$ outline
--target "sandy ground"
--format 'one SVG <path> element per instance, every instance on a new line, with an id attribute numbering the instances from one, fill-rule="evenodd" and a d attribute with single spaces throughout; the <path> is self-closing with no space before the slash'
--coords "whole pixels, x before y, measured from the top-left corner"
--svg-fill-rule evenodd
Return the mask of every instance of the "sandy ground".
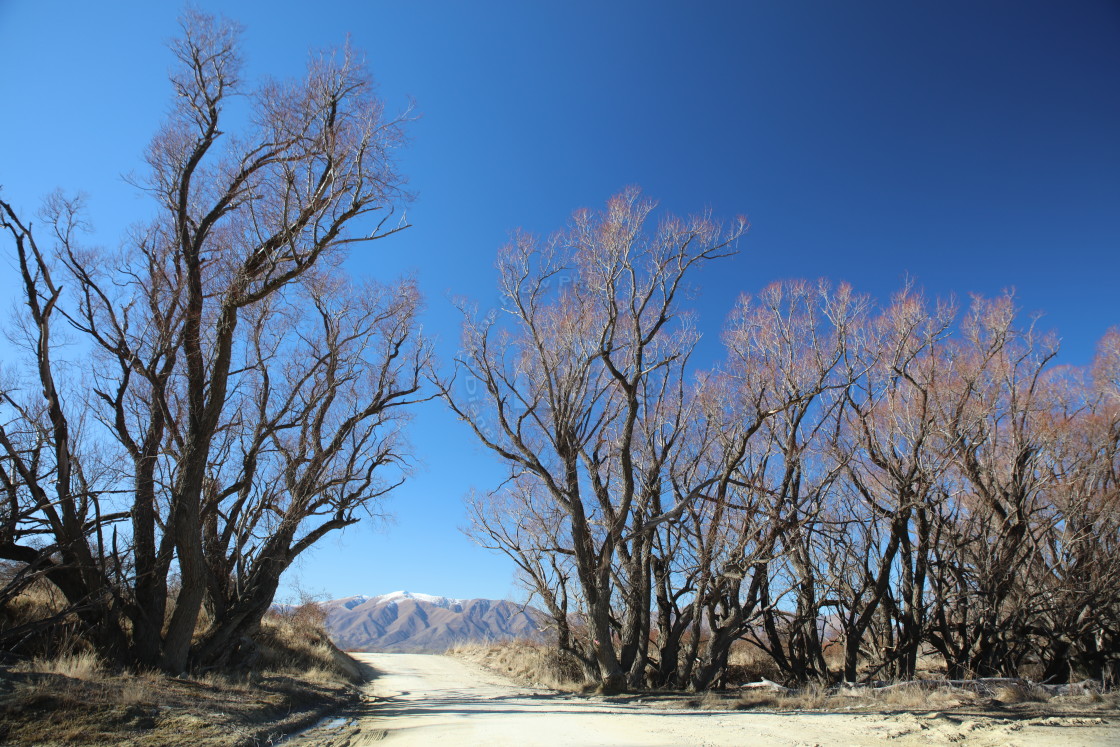
<path id="1" fill-rule="evenodd" d="M 950 744 L 1018 746 L 1120 745 L 1120 726 L 1100 718 L 1058 717 L 1028 720 L 940 713 L 856 714 L 829 712 L 704 711 L 662 706 L 633 696 L 617 697 L 574 696 L 522 687 L 475 665 L 444 656 L 399 654 L 359 654 L 355 656 L 377 670 L 359 708 L 284 742 L 291 747 L 360 747 L 364 745 L 518 745 L 644 745 L 887 745 Z"/>

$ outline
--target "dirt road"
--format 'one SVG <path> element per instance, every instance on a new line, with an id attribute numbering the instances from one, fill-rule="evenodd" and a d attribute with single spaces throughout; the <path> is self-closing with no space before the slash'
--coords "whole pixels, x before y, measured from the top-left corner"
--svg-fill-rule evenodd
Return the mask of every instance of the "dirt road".
<path id="1" fill-rule="evenodd" d="M 285 743 L 293 747 L 360 747 L 364 745 L 483 745 L 487 747 L 545 745 L 786 745 L 897 745 L 942 744 L 1049 746 L 1120 744 L 1120 729 L 1101 719 L 1037 719 L 1028 721 L 940 714 L 858 714 L 804 712 L 790 713 L 696 710 L 672 707 L 648 698 L 571 696 L 523 687 L 473 665 L 445 656 L 394 654 L 358 654 L 358 658 L 379 672 L 367 687 L 363 703 L 351 713 L 325 723 Z"/>

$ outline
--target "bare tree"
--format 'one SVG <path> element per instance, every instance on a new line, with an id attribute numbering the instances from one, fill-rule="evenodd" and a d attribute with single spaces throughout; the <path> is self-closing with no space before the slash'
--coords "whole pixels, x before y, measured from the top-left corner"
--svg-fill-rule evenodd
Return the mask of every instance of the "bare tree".
<path id="1" fill-rule="evenodd" d="M 1115 583 L 1120 574 L 1120 332 L 1114 329 L 1103 336 L 1090 372 L 1067 371 L 1051 382 L 1061 403 L 1048 423 L 1053 432 L 1046 451 L 1047 504 L 1046 521 L 1038 541 L 1038 560 L 1026 569 L 1034 571 L 1027 581 L 1032 591 L 1028 625 L 1039 650 L 1044 678 L 1057 681 L 1090 676 L 1115 685 L 1120 679 L 1120 598 Z"/>
<path id="2" fill-rule="evenodd" d="M 329 379 L 354 360 L 350 330 L 331 330 L 327 313 L 312 349 L 319 354 L 291 401 L 266 395 L 269 361 L 239 362 L 261 351 L 267 326 L 281 322 L 269 307 L 295 302 L 295 287 L 307 287 L 313 275 L 330 276 L 347 244 L 381 238 L 401 229 L 387 220 L 402 195 L 391 152 L 402 141 L 401 117 L 386 117 L 364 68 L 349 49 L 314 57 L 303 81 L 271 82 L 250 91 L 241 84 L 237 25 L 192 12 L 183 20 L 183 36 L 171 46 L 180 65 L 172 77 L 175 108 L 145 153 L 149 172 L 141 184 L 159 206 L 155 219 L 133 231 L 117 255 L 83 248 L 78 242 L 80 204 L 55 198 L 46 209 L 56 246 L 47 253 L 8 203 L 1 203 L 4 227 L 16 244 L 28 314 L 24 323 L 42 397 L 5 398 L 16 414 L 0 442 L 32 505 L 22 514 L 42 522 L 64 560 L 51 576 L 72 602 L 95 599 L 106 652 L 176 672 L 186 668 L 203 601 L 222 588 L 231 569 L 205 547 L 208 523 L 231 521 L 231 536 L 264 526 L 243 520 L 258 510 L 244 504 L 230 517 L 227 500 L 244 488 L 246 504 L 270 504 L 256 520 L 276 511 L 297 527 L 334 505 L 338 518 L 326 530 L 350 522 L 352 511 L 378 494 L 373 482 L 332 481 L 327 472 L 350 474 L 381 463 L 362 435 L 415 384 L 415 375 L 369 388 L 382 410 L 361 403 L 359 423 L 343 431 L 344 447 L 311 439 L 288 452 L 289 466 L 273 491 L 221 481 L 213 466 L 246 437 L 279 450 L 290 416 L 318 414 L 321 427 L 335 418 L 330 400 L 353 400 L 346 379 Z M 62 318 L 91 348 L 93 369 L 64 400 L 51 326 Z M 415 295 L 411 301 L 385 309 L 399 329 L 376 333 L 389 344 L 376 352 L 392 374 L 411 330 Z M 238 95 L 250 101 L 249 126 L 238 136 L 225 134 L 225 106 Z M 10 434 L 35 431 L 50 450 L 50 460 L 32 460 Z M 372 308 L 344 325 L 377 324 L 383 313 Z M 2 552 L 9 559 L 24 560 L 29 546 L 17 542 Z M 171 607 L 169 577 L 174 563 L 181 581 Z M 262 398 L 254 411 L 244 390 L 253 387 Z M 241 476 L 250 481 L 262 478 L 261 462 Z M 270 549 L 280 561 L 300 544 L 286 546 Z M 262 420 L 277 430 L 260 439 Z M 62 294 L 63 282 L 74 295 L 73 305 Z M 128 520 L 118 533 L 113 521 Z M 301 540 L 318 539 L 314 529 Z"/>
<path id="3" fill-rule="evenodd" d="M 238 641 L 248 641 L 270 606 L 282 574 L 298 556 L 326 534 L 356 523 L 377 499 L 402 483 L 407 467 L 407 445 L 402 436 L 403 408 L 415 402 L 421 368 L 427 365 L 428 347 L 413 339 L 420 295 L 410 282 L 387 288 L 370 282 L 353 288 L 339 277 L 308 277 L 284 314 L 267 303 L 254 308 L 247 321 L 252 337 L 239 376 L 240 396 L 232 402 L 212 452 L 203 504 L 203 547 L 210 570 L 208 595 L 212 624 L 198 647 L 197 658 L 208 663 L 233 655 Z"/>
<path id="4" fill-rule="evenodd" d="M 471 503 L 474 537 L 509 556 L 556 623 L 559 640 L 604 687 L 653 685 L 703 689 L 720 683 L 732 644 L 744 639 L 768 654 L 789 681 L 913 677 L 923 653 L 939 652 L 950 675 L 1029 673 L 1037 665 L 1047 677 L 1116 677 L 1120 611 L 1116 589 L 1120 456 L 1119 333 L 1105 336 L 1092 372 L 1053 368 L 1054 342 L 1017 323 L 1012 298 L 978 299 L 957 327 L 953 303 L 929 303 L 909 285 L 878 313 L 846 286 L 779 282 L 739 304 L 727 331 L 728 363 L 686 384 L 684 365 L 694 340 L 687 327 L 667 339 L 651 320 L 674 317 L 664 295 L 648 318 L 647 280 L 672 267 L 671 288 L 691 259 L 635 265 L 635 198 L 626 194 L 594 220 L 578 214 L 575 227 L 542 246 L 522 236 L 500 260 L 508 318 L 469 316 L 459 374 L 472 376 L 482 407 L 441 382 L 443 397 L 512 468 L 508 483 Z M 693 247 L 699 260 L 722 245 L 709 238 Z M 833 644 L 844 649 L 839 667 L 825 654 Z M 569 272 L 571 284 L 550 287 Z"/>
<path id="5" fill-rule="evenodd" d="M 943 495 L 943 479 L 951 450 L 944 439 L 939 439 L 939 401 L 948 367 L 940 349 L 950 331 L 954 313 L 949 304 L 930 310 L 923 297 L 907 288 L 875 320 L 869 347 L 872 364 L 846 391 L 845 426 L 838 434 L 838 447 L 847 454 L 842 483 L 851 502 L 845 503 L 843 529 L 835 538 L 843 546 L 837 564 L 848 573 L 842 588 L 838 589 L 839 626 L 845 642 L 844 679 L 855 682 L 861 655 L 875 663 L 872 675 L 889 666 L 892 674 L 908 678 L 914 675 L 925 626 L 927 580 L 934 527 Z M 873 653 L 861 647 L 874 623 L 885 620 L 894 622 L 879 629 L 879 644 Z"/>
<path id="6" fill-rule="evenodd" d="M 729 354 L 763 405 L 773 416 L 765 420 L 760 439 L 744 451 L 748 457 L 737 471 L 739 511 L 750 511 L 736 521 L 742 542 L 749 539 L 755 552 L 737 559 L 733 567 L 751 582 L 743 601 L 730 598 L 722 603 L 731 608 L 748 602 L 746 609 L 759 617 L 741 615 L 737 636 L 745 635 L 773 658 L 780 669 L 796 681 L 827 677 L 822 610 L 831 602 L 825 584 L 828 570 L 818 563 L 824 525 L 821 520 L 840 469 L 829 446 L 829 434 L 835 431 L 843 403 L 842 394 L 862 366 L 859 339 L 852 334 L 859 330 L 868 303 L 845 285 L 833 290 L 826 282 L 773 284 L 737 312 L 728 339 Z M 752 404 L 744 421 L 751 422 L 758 407 Z"/>
<path id="7" fill-rule="evenodd" d="M 54 324 L 59 318 L 58 303 L 62 293 L 33 235 L 8 204 L 0 201 L 0 224 L 14 239 L 27 313 L 17 326 L 17 339 L 33 353 L 31 393 L 24 391 L 26 383 L 8 379 L 2 391 L 5 418 L 0 430 L 3 465 L 0 475 L 5 492 L 4 529 L 0 557 L 22 564 L 32 573 L 40 572 L 63 593 L 69 604 L 87 625 L 95 643 L 108 650 L 120 650 L 125 643 L 121 624 L 121 610 L 116 607 L 112 579 L 121 563 L 105 551 L 107 535 L 127 514 L 102 511 L 102 495 L 112 489 L 112 480 L 82 457 L 86 419 L 80 414 L 72 418 L 64 407 L 63 390 L 67 380 L 56 375 Z M 69 241 L 80 226 L 72 210 L 47 210 L 57 239 Z"/>
<path id="8" fill-rule="evenodd" d="M 1047 496 L 1049 477 L 1044 465 L 1053 433 L 1048 424 L 1056 401 L 1044 375 L 1057 352 L 1056 341 L 1035 333 L 1033 325 L 1019 329 L 1011 296 L 990 301 L 977 298 L 962 324 L 962 338 L 949 353 L 954 377 L 948 382 L 947 411 L 941 418 L 957 472 L 956 503 L 938 551 L 937 603 L 930 638 L 953 674 L 1012 674 L 1031 647 L 1025 630 L 1034 591 L 1026 581 L 1039 559 L 1039 543 L 1054 521 Z"/>
<path id="9" fill-rule="evenodd" d="M 486 407 L 473 406 L 455 390 L 455 380 L 438 381 L 439 390 L 455 412 L 471 426 L 482 443 L 502 457 L 515 473 L 534 480 L 563 518 L 566 544 L 555 552 L 569 554 L 589 637 L 589 648 L 575 651 L 607 690 L 640 683 L 648 641 L 650 582 L 647 563 L 654 528 L 679 514 L 689 499 L 670 506 L 662 485 L 682 421 L 684 371 L 696 337 L 677 309 L 687 276 L 701 263 L 727 254 L 746 226 L 741 220 L 726 234 L 707 215 L 686 220 L 666 218 L 647 236 L 644 225 L 655 206 L 632 189 L 611 199 L 602 213 L 576 212 L 570 228 L 543 243 L 523 234 L 501 252 L 499 265 L 504 317 L 468 315 L 458 375 L 479 381 Z M 572 281 L 555 289 L 561 277 Z"/>
<path id="10" fill-rule="evenodd" d="M 521 582 L 531 594 L 530 601 L 542 604 L 550 617 L 559 650 L 575 655 L 589 681 L 598 677 L 598 666 L 587 654 L 586 632 L 572 624 L 579 591 L 573 586 L 576 573 L 573 563 L 573 550 L 562 508 L 549 498 L 539 482 L 524 475 L 512 479 L 498 491 L 484 495 L 474 494 L 468 504 L 470 523 L 468 533 L 480 546 L 503 553 L 514 562 Z"/>
<path id="11" fill-rule="evenodd" d="M 728 356 L 721 393 L 715 397 L 720 412 L 711 413 L 724 466 L 709 514 L 695 516 L 697 548 L 703 566 L 697 585 L 697 597 L 705 616 L 706 642 L 686 666 L 692 688 L 707 688 L 723 674 L 733 642 L 761 627 L 771 629 L 765 644 L 793 677 L 807 677 L 811 667 L 802 660 L 804 651 L 783 648 L 786 639 L 775 634 L 784 611 L 785 593 L 778 590 L 783 564 L 779 556 L 796 546 L 799 552 L 810 550 L 798 540 L 810 541 L 812 523 L 838 471 L 826 458 L 827 434 L 833 430 L 843 391 L 862 366 L 857 336 L 868 303 L 845 286 L 794 281 L 771 284 L 755 297 L 743 297 L 725 333 Z M 805 575 L 794 594 L 806 614 L 790 623 L 815 628 L 822 600 L 816 600 L 813 579 Z M 813 635 L 803 639 L 814 648 Z"/>

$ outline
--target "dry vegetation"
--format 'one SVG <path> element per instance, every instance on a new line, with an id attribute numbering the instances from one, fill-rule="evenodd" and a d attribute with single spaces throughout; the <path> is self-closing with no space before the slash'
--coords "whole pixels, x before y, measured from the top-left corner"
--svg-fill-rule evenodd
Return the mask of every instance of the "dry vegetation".
<path id="1" fill-rule="evenodd" d="M 621 696 L 625 702 L 657 708 L 691 708 L 710 711 L 740 711 L 893 714 L 904 713 L 947 714 L 952 717 L 1045 724 L 1068 725 L 1084 722 L 1094 724 L 1120 717 L 1120 692 L 1101 692 L 1097 684 L 1045 686 L 1027 681 L 997 680 L 949 681 L 934 672 L 926 672 L 930 679 L 881 685 L 876 687 L 814 683 L 799 687 L 785 687 L 773 681 L 780 675 L 772 661 L 753 647 L 743 645 L 733 649 L 726 689 L 706 691 L 700 694 L 668 690 Z M 554 646 L 521 640 L 461 645 L 448 652 L 527 686 L 542 687 L 569 693 L 590 693 L 595 685 L 583 678 L 579 663 L 559 653 Z"/>
<path id="2" fill-rule="evenodd" d="M 477 642 L 460 644 L 447 653 L 451 655 L 471 661 L 518 682 L 535 687 L 542 687 L 561 691 L 574 692 L 584 690 L 587 684 L 578 662 L 554 646 L 526 640 L 515 640 L 511 639 L 484 643 Z"/>
<path id="3" fill-rule="evenodd" d="M 288 612 L 268 614 L 256 635 L 253 667 L 173 677 L 155 670 L 131 670 L 108 664 L 77 635 L 57 635 L 70 627 L 64 620 L 52 634 L 24 640 L 26 650 L 38 649 L 38 655 L 15 658 L 0 668 L 0 743 L 16 745 L 161 745 L 176 743 L 186 733 L 198 745 L 257 745 L 316 722 L 328 712 L 352 700 L 356 692 L 354 685 L 363 679 L 362 666 L 332 645 L 324 631 L 321 610 L 307 603 Z M 32 593 L 13 600 L 3 611 L 5 629 L 20 625 L 20 614 L 31 617 L 42 614 L 35 604 L 52 599 L 46 587 L 36 587 Z"/>
<path id="4" fill-rule="evenodd" d="M 725 359 L 701 372 L 689 362 L 699 338 L 681 299 L 695 269 L 728 255 L 745 226 L 722 227 L 708 216 L 654 218 L 655 202 L 627 189 L 599 211 L 578 210 L 567 229 L 543 242 L 521 234 L 499 254 L 503 316 L 467 313 L 457 375 L 439 383 L 441 396 L 510 469 L 508 480 L 471 501 L 472 535 L 515 562 L 526 586 L 552 619 L 559 647 L 578 659 L 587 678 L 612 691 L 667 688 L 704 691 L 727 680 L 731 647 L 746 639 L 765 652 L 786 685 L 916 679 L 921 658 L 934 652 L 948 678 L 1011 677 L 1120 684 L 1120 328 L 1104 334 L 1090 367 L 1058 366 L 1058 340 L 1020 312 L 1011 293 L 964 303 L 928 297 L 909 284 L 883 302 L 826 281 L 781 281 L 741 299 L 724 328 Z M 478 398 L 452 386 L 462 378 L 480 382 Z"/>
<path id="5" fill-rule="evenodd" d="M 983 715 L 1016 719 L 1058 717 L 1120 717 L 1120 694 L 1087 690 L 1067 695 L 1053 695 L 1044 688 L 1030 682 L 995 684 L 977 681 L 962 685 L 932 681 L 917 681 L 870 689 L 854 689 L 811 685 L 798 689 L 761 687 L 720 692 L 710 691 L 686 701 L 689 705 L 705 710 L 737 710 L 908 713 L 950 713 Z"/>
<path id="6" fill-rule="evenodd" d="M 0 242 L 19 278 L 18 311 L 8 329 L 15 347 L 0 376 L 0 559 L 16 566 L 12 576 L 0 580 L 0 607 L 37 576 L 52 582 L 88 645 L 119 666 L 159 669 L 168 674 L 242 664 L 243 642 L 261 626 L 285 569 L 322 538 L 358 521 L 404 478 L 400 409 L 413 400 L 429 348 L 418 336 L 419 293 L 411 280 L 380 283 L 351 277 L 339 264 L 351 245 L 383 238 L 406 226 L 388 217 L 406 199 L 394 160 L 406 117 L 388 114 L 363 64 L 348 48 L 313 54 L 302 79 L 255 83 L 242 74 L 239 24 L 187 9 L 179 38 L 171 42 L 173 105 L 147 148 L 135 183 L 154 203 L 116 251 L 86 245 L 88 220 L 82 200 L 57 193 L 45 200 L 40 220 L 0 198 Z M 239 128 L 226 120 L 231 99 L 248 106 Z M 0 651 L 12 651 L 28 630 L 11 630 Z M 46 617 L 30 627 L 55 627 Z"/>

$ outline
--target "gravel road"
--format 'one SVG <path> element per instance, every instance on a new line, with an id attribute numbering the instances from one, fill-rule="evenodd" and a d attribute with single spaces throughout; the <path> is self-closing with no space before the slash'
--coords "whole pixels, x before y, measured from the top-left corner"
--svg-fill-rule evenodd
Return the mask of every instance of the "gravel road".
<path id="1" fill-rule="evenodd" d="M 833 712 L 778 713 L 754 711 L 710 711 L 670 707 L 651 698 L 576 696 L 526 688 L 466 662 L 446 656 L 401 654 L 356 654 L 377 672 L 366 688 L 362 703 L 350 712 L 284 742 L 285 747 L 361 747 L 365 745 L 482 745 L 486 747 L 551 745 L 698 745 L 881 745 L 956 744 L 1029 747 L 1120 744 L 1120 729 L 1099 718 L 1055 718 L 1024 721 L 948 714 L 849 714 Z"/>

